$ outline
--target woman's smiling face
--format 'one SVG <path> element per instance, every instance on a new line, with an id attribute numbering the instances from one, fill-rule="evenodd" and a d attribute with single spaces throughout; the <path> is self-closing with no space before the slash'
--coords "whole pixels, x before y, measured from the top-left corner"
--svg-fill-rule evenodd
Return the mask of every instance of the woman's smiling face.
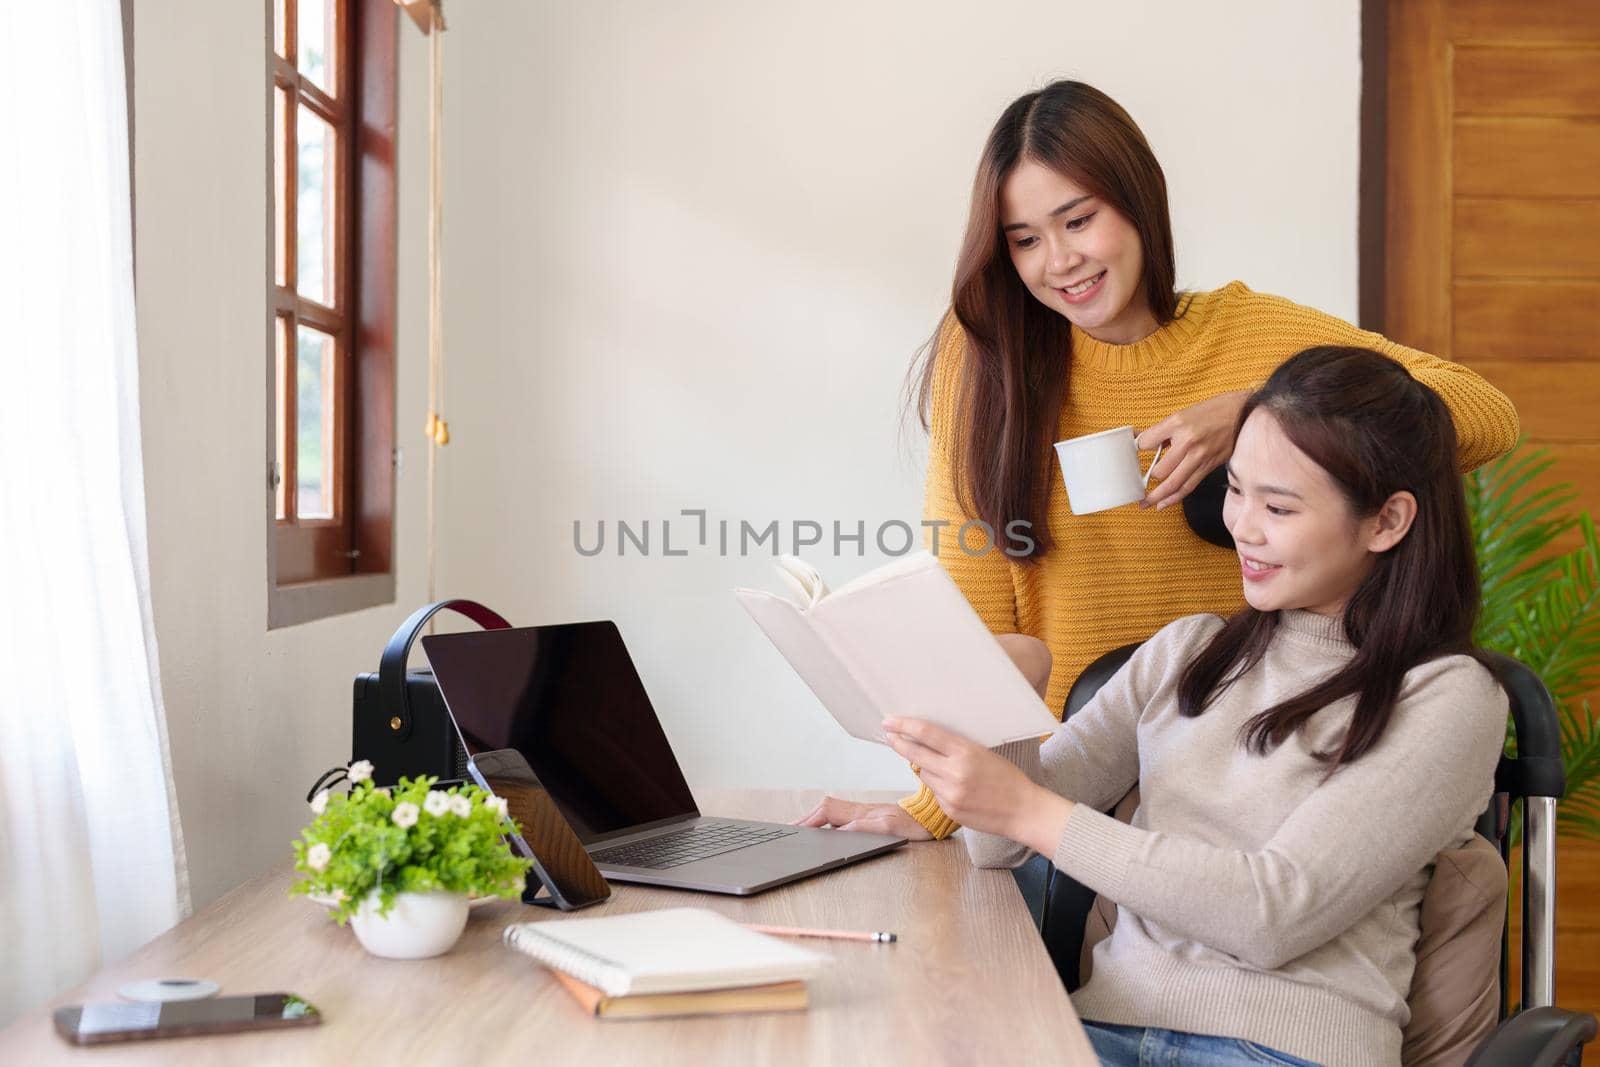
<path id="1" fill-rule="evenodd" d="M 1143 277 L 1144 257 L 1140 235 L 1129 220 L 1104 201 L 1057 171 L 1025 157 L 1004 181 L 1000 191 L 1001 226 L 1014 267 L 1034 297 L 1098 340 L 1122 345 L 1141 340 L 1158 328 L 1145 296 Z"/>
<path id="2" fill-rule="evenodd" d="M 1270 412 L 1257 408 L 1244 422 L 1227 466 L 1228 486 L 1223 518 L 1235 541 L 1246 602 L 1260 612 L 1299 608 L 1326 615 L 1339 615 L 1377 558 L 1403 536 L 1415 504 L 1389 504 L 1369 518 L 1353 514 L 1347 498 L 1327 472 L 1293 443 Z M 1402 522 L 1390 512 L 1399 506 Z"/>

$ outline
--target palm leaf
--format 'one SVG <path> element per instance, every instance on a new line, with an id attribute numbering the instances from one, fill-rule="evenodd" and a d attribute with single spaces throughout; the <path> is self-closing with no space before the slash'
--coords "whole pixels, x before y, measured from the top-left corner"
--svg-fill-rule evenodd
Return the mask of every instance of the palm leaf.
<path id="1" fill-rule="evenodd" d="M 1538 674 L 1559 704 L 1566 705 L 1594 688 L 1600 668 L 1600 583 L 1600 547 L 1592 520 L 1586 513 L 1577 519 L 1584 541 L 1581 549 L 1555 559 L 1545 584 L 1519 603 L 1515 616 L 1508 621 L 1506 632 L 1510 646 L 1508 651 Z"/>
<path id="2" fill-rule="evenodd" d="M 1465 487 L 1479 568 L 1483 603 L 1478 630 L 1479 644 L 1492 648 L 1505 644 L 1507 627 L 1517 615 L 1517 606 L 1545 584 L 1555 566 L 1554 559 L 1533 559 L 1576 520 L 1554 512 L 1576 498 L 1569 486 L 1551 486 L 1529 493 L 1530 484 L 1554 464 L 1545 450 L 1517 450 L 1465 477 Z"/>
<path id="3" fill-rule="evenodd" d="M 1600 542 L 1590 515 L 1568 510 L 1579 496 L 1570 484 L 1534 485 L 1554 464 L 1546 449 L 1527 449 L 1521 441 L 1509 454 L 1465 477 L 1464 486 L 1479 570 L 1482 604 L 1475 637 L 1479 646 L 1514 656 L 1539 675 L 1557 703 L 1561 717 L 1562 752 L 1568 791 L 1559 809 L 1558 826 L 1562 833 L 1600 840 L 1600 730 L 1584 696 L 1600 683 Z M 1581 547 L 1565 554 L 1545 555 L 1554 540 L 1574 529 L 1580 533 Z M 1515 752 L 1513 730 L 1508 722 L 1507 752 Z M 1512 820 L 1514 840 L 1520 820 Z"/>
<path id="4" fill-rule="evenodd" d="M 1600 840 L 1600 729 L 1586 700 L 1577 706 L 1564 709 L 1562 728 L 1563 761 L 1567 769 L 1568 783 L 1567 793 L 1558 809 L 1558 828 L 1572 835 Z"/>

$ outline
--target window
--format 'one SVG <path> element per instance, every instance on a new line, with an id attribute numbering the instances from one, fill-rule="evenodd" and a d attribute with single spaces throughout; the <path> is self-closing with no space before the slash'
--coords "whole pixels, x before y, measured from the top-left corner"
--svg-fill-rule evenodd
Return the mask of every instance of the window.
<path id="1" fill-rule="evenodd" d="M 269 626 L 283 625 L 392 600 L 394 367 L 395 363 L 395 129 L 396 9 L 391 0 L 269 0 L 273 27 L 269 41 L 272 217 L 269 431 Z"/>

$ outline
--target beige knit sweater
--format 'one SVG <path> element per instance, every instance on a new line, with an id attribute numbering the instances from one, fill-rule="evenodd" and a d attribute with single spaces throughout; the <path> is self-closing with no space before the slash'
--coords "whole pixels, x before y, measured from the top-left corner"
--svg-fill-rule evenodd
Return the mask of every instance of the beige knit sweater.
<path id="1" fill-rule="evenodd" d="M 1222 625 L 1216 615 L 1185 616 L 1157 632 L 1095 698 L 1042 746 L 1023 741 L 1000 750 L 1040 783 L 1076 802 L 1053 858 L 1057 868 L 1118 904 L 1116 929 L 1095 949 L 1092 979 L 1072 997 L 1083 1019 L 1242 1038 L 1326 1065 L 1398 1065 L 1422 898 L 1437 853 L 1465 842 L 1492 791 L 1492 774 L 1504 740 L 1508 701 L 1487 670 L 1465 655 L 1439 658 L 1409 671 L 1387 729 L 1375 748 L 1329 777 L 1310 754 L 1341 739 L 1355 703 L 1350 697 L 1315 713 L 1304 731 L 1262 757 L 1238 743 L 1239 726 L 1254 714 L 1324 678 L 1353 654 L 1338 619 L 1286 610 L 1265 658 L 1195 719 L 1179 716 L 1175 686 L 1185 663 Z M 980 866 L 1016 866 L 1030 855 L 1021 844 L 965 829 L 971 858 Z M 1130 826 L 1103 814 L 1137 782 L 1142 800 Z"/>

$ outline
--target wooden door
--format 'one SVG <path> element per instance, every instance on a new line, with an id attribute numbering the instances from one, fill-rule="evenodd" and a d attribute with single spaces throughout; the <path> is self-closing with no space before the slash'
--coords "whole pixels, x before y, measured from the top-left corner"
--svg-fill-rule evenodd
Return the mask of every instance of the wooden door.
<path id="1" fill-rule="evenodd" d="M 1389 0 L 1387 7 L 1387 114 L 1383 332 L 1398 341 L 1459 361 L 1482 373 L 1514 400 L 1527 439 L 1549 448 L 1557 461 L 1552 479 L 1577 485 L 1582 508 L 1600 515 L 1600 3 L 1595 0 Z M 1557 998 L 1566 1007 L 1600 1012 L 1600 846 L 1563 837 L 1558 854 Z"/>

